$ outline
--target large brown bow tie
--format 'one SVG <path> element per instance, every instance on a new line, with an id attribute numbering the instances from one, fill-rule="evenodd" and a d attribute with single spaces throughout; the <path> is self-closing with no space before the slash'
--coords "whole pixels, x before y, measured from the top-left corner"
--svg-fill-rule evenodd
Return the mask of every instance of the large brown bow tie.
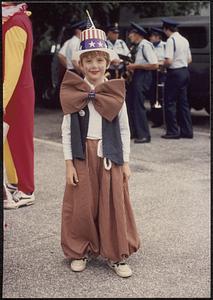
<path id="1" fill-rule="evenodd" d="M 76 74 L 72 72 L 67 71 L 64 77 L 61 85 L 60 94 L 60 99 L 62 107 L 64 114 L 72 113 L 77 112 L 84 108 L 90 100 L 92 100 L 95 108 L 101 115 L 109 121 L 112 121 L 118 114 L 123 104 L 125 96 L 125 81 L 122 79 L 114 79 L 97 85 L 93 91 L 91 91 L 91 87 L 81 77 Z"/>

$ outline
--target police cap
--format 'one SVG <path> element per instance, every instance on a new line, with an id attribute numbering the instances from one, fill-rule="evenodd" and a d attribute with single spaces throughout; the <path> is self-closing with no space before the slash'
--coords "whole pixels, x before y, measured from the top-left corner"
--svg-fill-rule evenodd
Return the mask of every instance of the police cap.
<path id="1" fill-rule="evenodd" d="M 141 26 L 133 22 L 129 23 L 131 24 L 130 32 L 135 32 L 143 36 L 146 35 L 147 35 L 147 33 L 145 29 Z"/>
<path id="2" fill-rule="evenodd" d="M 112 24 L 114 25 L 110 25 L 107 27 L 107 31 L 110 31 L 115 33 L 119 33 L 119 29 L 117 24 Z"/>
<path id="3" fill-rule="evenodd" d="M 86 27 L 86 21 L 81 21 L 75 22 L 77 21 L 72 21 L 70 25 L 70 29 L 84 29 L 82 28 Z"/>
<path id="4" fill-rule="evenodd" d="M 171 19 L 167 18 L 162 18 L 164 19 L 161 19 L 163 23 L 163 27 L 165 24 L 165 26 L 172 27 L 176 27 L 180 24 L 175 21 Z"/>
<path id="5" fill-rule="evenodd" d="M 161 29 L 156 27 L 151 27 L 149 31 L 151 33 L 149 34 L 159 35 L 163 35 L 164 33 L 165 32 Z"/>

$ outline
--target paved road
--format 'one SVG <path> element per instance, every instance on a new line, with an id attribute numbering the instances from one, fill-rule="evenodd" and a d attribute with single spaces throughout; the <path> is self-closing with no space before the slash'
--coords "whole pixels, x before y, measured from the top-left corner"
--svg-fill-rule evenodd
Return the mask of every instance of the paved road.
<path id="1" fill-rule="evenodd" d="M 132 176 L 130 180 L 130 192 L 136 220 L 142 243 L 142 248 L 128 259 L 134 273 L 132 277 L 128 279 L 119 278 L 109 269 L 101 258 L 91 261 L 87 269 L 79 274 L 73 273 L 69 267 L 69 261 L 64 259 L 60 244 L 60 229 L 62 196 L 64 188 L 64 164 L 60 139 L 60 129 L 62 114 L 58 111 L 40 110 L 36 112 L 35 127 L 35 157 L 36 205 L 29 207 L 21 208 L 14 211 L 5 211 L 5 219 L 9 226 L 5 233 L 4 252 L 4 275 L 3 298 L 10 298 L 133 298 L 184 298 L 210 298 L 210 142 L 207 116 L 198 114 L 198 119 L 204 116 L 202 124 L 195 124 L 195 136 L 193 140 L 184 139 L 169 141 L 161 139 L 162 129 L 158 128 L 151 129 L 152 137 L 152 143 L 141 145 L 131 143 L 131 160 Z"/>
<path id="2" fill-rule="evenodd" d="M 60 143 L 61 141 L 60 132 L 60 128 L 63 116 L 62 111 L 59 109 L 44 109 L 38 107 L 36 108 L 35 121 L 35 136 L 38 138 L 46 139 L 48 140 L 55 141 Z M 192 118 L 194 130 L 199 133 L 201 132 L 208 133 L 210 132 L 210 124 L 209 115 L 204 111 L 206 110 L 197 111 L 193 109 L 192 110 Z M 159 135 L 164 133 L 163 126 L 160 131 L 160 128 L 159 131 Z M 151 132 L 156 132 L 153 130 L 151 130 Z M 146 105 L 148 110 L 148 105 Z"/>

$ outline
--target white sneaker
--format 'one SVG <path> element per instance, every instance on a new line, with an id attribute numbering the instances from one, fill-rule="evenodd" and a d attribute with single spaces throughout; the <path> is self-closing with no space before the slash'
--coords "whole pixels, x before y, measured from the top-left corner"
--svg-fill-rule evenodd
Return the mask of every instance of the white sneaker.
<path id="1" fill-rule="evenodd" d="M 9 183 L 6 183 L 6 188 L 7 188 L 9 192 L 13 194 L 17 189 L 17 186 L 14 185 Z"/>
<path id="2" fill-rule="evenodd" d="M 77 272 L 83 271 L 86 267 L 86 266 L 88 259 L 89 258 L 85 257 L 81 259 L 73 260 L 71 263 L 71 270 Z"/>
<path id="3" fill-rule="evenodd" d="M 35 200 L 35 197 L 33 192 L 31 195 L 26 194 L 21 191 L 18 190 L 13 193 L 13 200 L 16 202 L 17 208 L 22 207 L 20 206 L 30 205 L 34 204 Z"/>
<path id="4" fill-rule="evenodd" d="M 116 262 L 108 261 L 108 264 L 110 268 L 114 270 L 117 275 L 124 278 L 126 277 L 130 277 L 132 275 L 132 271 L 129 265 L 124 262 Z"/>
<path id="5" fill-rule="evenodd" d="M 4 209 L 13 209 L 17 208 L 17 204 L 16 203 L 13 199 L 11 194 L 4 185 L 4 189 L 6 198 L 4 200 Z"/>

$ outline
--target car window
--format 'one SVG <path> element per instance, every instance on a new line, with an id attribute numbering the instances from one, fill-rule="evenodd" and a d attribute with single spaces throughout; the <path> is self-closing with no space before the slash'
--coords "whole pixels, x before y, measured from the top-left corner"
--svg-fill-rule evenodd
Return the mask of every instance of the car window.
<path id="1" fill-rule="evenodd" d="M 180 26 L 179 29 L 180 34 L 181 34 L 186 38 L 188 39 L 190 46 L 190 48 L 204 48 L 208 45 L 208 41 L 207 28 L 203 26 L 185 27 Z"/>

